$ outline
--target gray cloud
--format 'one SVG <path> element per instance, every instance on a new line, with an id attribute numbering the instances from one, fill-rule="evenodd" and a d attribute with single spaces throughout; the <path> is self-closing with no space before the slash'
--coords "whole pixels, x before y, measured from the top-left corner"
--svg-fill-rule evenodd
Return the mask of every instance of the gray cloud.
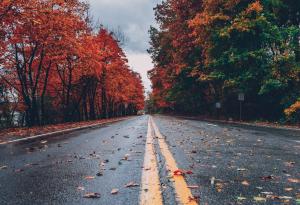
<path id="1" fill-rule="evenodd" d="M 128 39 L 128 41 L 125 46 L 125 50 L 136 52 L 140 52 L 144 53 L 149 46 L 148 41 L 149 41 L 148 30 L 150 26 L 155 24 L 154 18 L 154 14 L 153 9 L 161 0 L 89 0 L 91 6 L 91 10 L 95 20 L 97 20 L 106 27 L 114 28 L 120 27 Z"/>

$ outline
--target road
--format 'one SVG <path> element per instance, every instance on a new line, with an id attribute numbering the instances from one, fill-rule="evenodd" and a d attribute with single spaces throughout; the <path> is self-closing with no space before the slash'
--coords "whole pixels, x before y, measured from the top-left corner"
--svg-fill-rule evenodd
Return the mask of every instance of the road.
<path id="1" fill-rule="evenodd" d="M 26 205 L 45 204 L 53 205 L 58 204 L 111 204 L 115 205 L 156 204 L 195 204 L 222 205 L 245 204 L 249 205 L 258 204 L 300 204 L 300 133 L 275 129 L 235 126 L 157 115 L 151 117 L 147 115 L 130 118 L 124 121 L 114 123 L 95 129 L 82 130 L 69 134 L 43 139 L 14 143 L 0 146 L 0 204 Z M 97 193 L 97 198 L 86 198 L 88 193 Z"/>

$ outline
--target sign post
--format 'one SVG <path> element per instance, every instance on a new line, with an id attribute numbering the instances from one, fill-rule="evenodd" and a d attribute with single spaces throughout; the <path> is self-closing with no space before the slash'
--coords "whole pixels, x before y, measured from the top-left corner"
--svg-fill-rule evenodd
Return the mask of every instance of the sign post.
<path id="1" fill-rule="evenodd" d="M 245 94 L 243 93 L 239 93 L 238 95 L 238 99 L 240 103 L 240 121 L 242 121 L 242 103 L 245 99 Z"/>
<path id="2" fill-rule="evenodd" d="M 218 101 L 215 105 L 217 110 L 217 119 L 219 119 L 220 110 L 222 106 L 223 105 L 219 102 Z"/>

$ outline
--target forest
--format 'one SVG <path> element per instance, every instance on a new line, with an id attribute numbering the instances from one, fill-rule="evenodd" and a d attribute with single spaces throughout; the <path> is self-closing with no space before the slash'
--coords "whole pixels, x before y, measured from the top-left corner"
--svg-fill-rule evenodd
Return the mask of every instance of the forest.
<path id="1" fill-rule="evenodd" d="M 89 5 L 79 0 L 1 0 L 0 5 L 0 119 L 0 127 L 23 126 L 37 126 L 51 124 L 92 120 L 135 114 L 144 107 L 144 90 L 140 75 L 129 68 L 127 59 L 121 47 L 121 40 L 119 36 L 100 25 L 95 30 L 89 14 Z"/>
<path id="2" fill-rule="evenodd" d="M 158 29 L 154 26 L 149 30 L 151 47 L 148 51 L 151 55 L 155 66 L 148 74 L 153 84 L 153 90 L 150 95 L 148 103 L 155 111 L 208 116 L 220 116 L 227 119 L 239 119 L 240 103 L 243 108 L 243 120 L 264 120 L 295 123 L 300 121 L 300 21 L 300 0 L 165 0 L 155 8 L 156 20 L 159 25 Z M 242 103 L 238 98 L 239 94 L 243 96 Z"/>

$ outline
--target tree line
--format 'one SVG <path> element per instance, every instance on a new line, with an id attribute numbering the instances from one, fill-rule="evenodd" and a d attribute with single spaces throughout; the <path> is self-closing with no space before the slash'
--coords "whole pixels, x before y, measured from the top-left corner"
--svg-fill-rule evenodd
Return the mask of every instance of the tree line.
<path id="1" fill-rule="evenodd" d="M 14 116 L 14 112 L 18 112 L 23 119 L 20 125 L 32 126 L 56 123 L 90 120 L 134 114 L 144 106 L 144 90 L 140 75 L 129 68 L 127 60 L 116 34 L 100 26 L 95 32 L 89 17 L 89 5 L 79 0 L 2 0 L 0 6 L 0 121 L 11 126 Z"/>
<path id="2" fill-rule="evenodd" d="M 153 89 L 148 103 L 157 110 L 163 111 L 204 115 L 214 115 L 218 112 L 225 118 L 239 118 L 239 107 L 238 94 L 245 94 L 245 101 L 241 103 L 243 107 L 244 119 L 251 119 L 278 120 L 296 122 L 300 120 L 300 22 L 300 1 L 296 0 L 165 0 L 155 8 L 156 18 L 159 28 L 150 27 L 151 47 L 149 51 L 156 66 L 148 73 L 153 85 Z"/>

